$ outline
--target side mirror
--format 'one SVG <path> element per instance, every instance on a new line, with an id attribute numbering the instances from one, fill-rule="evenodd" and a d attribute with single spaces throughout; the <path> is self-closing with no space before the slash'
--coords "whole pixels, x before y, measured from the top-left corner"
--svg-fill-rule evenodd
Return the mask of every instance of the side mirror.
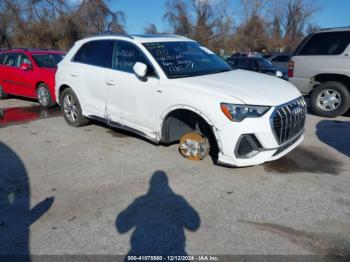
<path id="1" fill-rule="evenodd" d="M 283 73 L 280 71 L 276 71 L 275 75 L 280 78 L 284 77 L 283 76 Z"/>
<path id="2" fill-rule="evenodd" d="M 136 62 L 134 66 L 133 67 L 134 72 L 137 77 L 141 78 L 145 78 L 147 73 L 147 66 L 144 64 L 140 62 Z"/>
<path id="3" fill-rule="evenodd" d="M 20 65 L 20 69 L 21 69 L 25 71 L 31 70 L 32 68 L 32 66 L 31 65 L 27 63 L 24 63 Z"/>

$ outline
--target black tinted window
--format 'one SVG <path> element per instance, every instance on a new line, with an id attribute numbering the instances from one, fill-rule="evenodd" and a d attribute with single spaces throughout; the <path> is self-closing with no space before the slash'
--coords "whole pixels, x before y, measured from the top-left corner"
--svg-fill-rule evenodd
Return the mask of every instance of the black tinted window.
<path id="1" fill-rule="evenodd" d="M 5 54 L 0 54 L 0 64 L 3 64 L 5 56 Z"/>
<path id="2" fill-rule="evenodd" d="M 237 66 L 238 62 L 238 59 L 231 59 L 233 58 L 227 60 L 227 62 L 232 66 Z"/>
<path id="3" fill-rule="evenodd" d="M 79 50 L 73 59 L 74 62 L 78 62 L 86 64 L 104 67 L 111 68 L 112 62 L 112 58 L 114 43 L 114 41 L 110 40 L 101 40 L 99 41 L 92 41 L 84 44 Z"/>
<path id="4" fill-rule="evenodd" d="M 19 54 L 15 53 L 11 53 L 7 54 L 4 60 L 4 65 L 11 66 L 19 67 Z"/>
<path id="5" fill-rule="evenodd" d="M 153 67 L 149 65 L 149 63 L 145 56 L 141 51 L 141 50 L 134 45 L 130 43 L 123 41 L 117 41 L 116 43 L 113 60 L 113 69 L 119 70 L 124 72 L 133 73 L 133 67 L 137 61 L 145 64 L 148 66 L 148 70 L 147 75 L 150 76 L 154 76 L 155 74 Z"/>
<path id="6" fill-rule="evenodd" d="M 349 45 L 350 39 L 350 31 L 345 32 L 336 32 L 320 33 L 313 35 L 310 39 L 301 50 L 298 55 L 338 55 L 344 52 L 345 48 Z"/>
<path id="7" fill-rule="evenodd" d="M 39 67 L 53 68 L 57 67 L 57 64 L 63 59 L 64 55 L 60 54 L 33 54 L 32 56 L 36 63 Z"/>
<path id="8" fill-rule="evenodd" d="M 250 63 L 249 59 L 239 59 L 238 66 L 245 68 L 249 68 L 250 64 Z"/>
<path id="9" fill-rule="evenodd" d="M 285 55 L 279 55 L 281 56 L 277 56 L 272 60 L 275 62 L 289 62 L 290 58 L 289 56 Z"/>

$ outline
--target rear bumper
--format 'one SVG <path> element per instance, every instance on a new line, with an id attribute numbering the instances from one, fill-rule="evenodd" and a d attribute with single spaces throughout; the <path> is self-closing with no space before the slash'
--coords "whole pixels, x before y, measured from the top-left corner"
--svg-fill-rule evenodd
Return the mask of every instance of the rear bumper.
<path id="1" fill-rule="evenodd" d="M 312 90 L 313 86 L 312 86 L 309 78 L 291 77 L 287 80 L 290 82 L 303 94 L 305 95 L 309 94 Z"/>

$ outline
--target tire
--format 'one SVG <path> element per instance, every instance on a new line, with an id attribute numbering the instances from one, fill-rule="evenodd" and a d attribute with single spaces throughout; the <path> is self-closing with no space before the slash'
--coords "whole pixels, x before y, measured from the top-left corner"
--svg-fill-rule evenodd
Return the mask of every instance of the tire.
<path id="1" fill-rule="evenodd" d="M 323 83 L 312 90 L 310 100 L 311 108 L 314 113 L 320 116 L 332 118 L 342 115 L 349 109 L 350 105 L 350 96 L 349 89 L 343 84 L 339 82 L 333 81 L 329 81 Z"/>
<path id="2" fill-rule="evenodd" d="M 56 104 L 53 100 L 51 94 L 47 85 L 43 83 L 42 83 L 38 85 L 37 90 L 37 97 L 39 102 L 42 107 L 47 108 L 54 106 Z"/>
<path id="3" fill-rule="evenodd" d="M 1 83 L 0 85 L 0 100 L 8 98 L 8 95 L 4 92 Z"/>
<path id="4" fill-rule="evenodd" d="M 67 123 L 71 126 L 76 127 L 84 126 L 88 124 L 89 120 L 87 118 L 82 115 L 82 111 L 81 106 L 77 97 L 71 88 L 66 88 L 62 93 L 60 97 L 60 100 L 61 110 Z"/>
<path id="5" fill-rule="evenodd" d="M 202 160 L 207 156 L 209 155 L 210 150 L 210 146 L 208 138 L 201 134 L 196 132 L 189 132 L 191 133 L 187 133 L 181 137 L 179 147 L 179 151 L 182 156 L 187 159 L 193 161 L 198 161 Z"/>

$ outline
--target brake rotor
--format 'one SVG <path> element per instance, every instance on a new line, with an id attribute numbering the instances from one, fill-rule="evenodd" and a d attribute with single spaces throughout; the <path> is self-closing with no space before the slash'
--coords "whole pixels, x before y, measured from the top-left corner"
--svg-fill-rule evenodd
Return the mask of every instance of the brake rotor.
<path id="1" fill-rule="evenodd" d="M 200 134 L 195 132 L 191 132 L 186 134 L 181 138 L 179 146 L 179 151 L 182 156 L 189 160 L 194 161 L 198 161 L 202 160 L 209 154 L 210 148 L 209 142 L 207 138 Z"/>

